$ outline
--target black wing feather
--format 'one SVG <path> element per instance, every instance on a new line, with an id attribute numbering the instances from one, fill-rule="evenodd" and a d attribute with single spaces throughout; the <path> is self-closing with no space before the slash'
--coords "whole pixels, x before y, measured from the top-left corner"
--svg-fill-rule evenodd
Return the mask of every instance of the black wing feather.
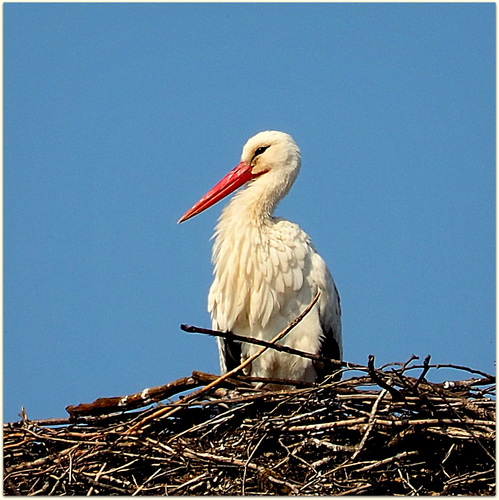
<path id="1" fill-rule="evenodd" d="M 337 360 L 341 360 L 341 354 L 338 342 L 334 337 L 332 329 L 325 332 L 320 351 L 320 355 L 325 358 Z M 327 375 L 334 375 L 332 380 L 337 381 L 341 380 L 341 372 L 338 373 L 338 368 L 322 363 L 316 363 L 315 366 L 317 374 L 316 382 L 319 383 L 323 381 Z"/>
<path id="2" fill-rule="evenodd" d="M 220 353 L 223 358 L 225 362 L 226 372 L 230 371 L 240 365 L 241 361 L 241 343 L 223 338 L 221 338 L 219 343 Z"/>

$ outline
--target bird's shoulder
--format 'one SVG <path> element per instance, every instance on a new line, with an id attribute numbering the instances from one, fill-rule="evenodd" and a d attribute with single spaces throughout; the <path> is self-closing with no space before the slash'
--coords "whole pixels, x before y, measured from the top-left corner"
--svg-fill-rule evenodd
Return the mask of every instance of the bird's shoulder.
<path id="1" fill-rule="evenodd" d="M 298 290 L 302 287 L 306 276 L 313 250 L 309 236 L 296 224 L 284 219 L 276 218 L 266 232 L 260 260 L 261 265 L 265 270 L 266 281 L 273 284 L 278 292 L 283 292 L 287 289 Z"/>
<path id="2" fill-rule="evenodd" d="M 276 218 L 273 230 L 269 236 L 269 246 L 271 250 L 271 260 L 273 252 L 279 257 L 281 262 L 285 262 L 292 267 L 297 267 L 301 269 L 314 274 L 320 280 L 325 281 L 329 281 L 330 275 L 324 260 L 317 251 L 313 244 L 309 235 L 297 224 L 281 218 Z M 277 259 L 274 265 L 278 266 Z M 283 271 L 282 266 L 280 271 Z"/>
<path id="3" fill-rule="evenodd" d="M 284 238 L 296 239 L 310 242 L 310 238 L 306 232 L 297 224 L 284 218 L 280 217 L 273 217 L 273 228 L 276 234 Z"/>
<path id="4" fill-rule="evenodd" d="M 272 227 L 269 233 L 269 237 L 270 247 L 277 251 L 287 255 L 291 260 L 296 259 L 298 264 L 302 264 L 306 257 L 316 253 L 315 249 L 308 234 L 297 224 L 281 218 L 276 218 Z"/>

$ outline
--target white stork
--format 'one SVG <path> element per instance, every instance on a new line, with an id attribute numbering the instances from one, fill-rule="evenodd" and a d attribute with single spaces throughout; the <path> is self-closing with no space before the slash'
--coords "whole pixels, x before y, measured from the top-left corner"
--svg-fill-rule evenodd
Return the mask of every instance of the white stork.
<path id="1" fill-rule="evenodd" d="M 320 290 L 320 300 L 309 313 L 280 343 L 300 350 L 334 359 L 342 359 L 342 345 L 340 299 L 332 277 L 324 261 L 314 248 L 309 237 L 298 225 L 273 215 L 276 205 L 287 194 L 296 178 L 301 166 L 300 150 L 290 135 L 276 131 L 263 131 L 250 138 L 243 147 L 241 162 L 180 218 L 179 223 L 200 213 L 240 187 L 247 185 L 236 194 L 224 209 L 215 230 L 213 251 L 214 279 L 208 298 L 208 309 L 211 315 L 213 329 L 269 341 L 301 313 Z M 320 381 L 326 373 L 311 360 L 269 349 L 252 363 L 245 373 L 252 376 L 310 382 Z M 218 338 L 221 369 L 223 373 L 237 366 L 261 347 Z"/>

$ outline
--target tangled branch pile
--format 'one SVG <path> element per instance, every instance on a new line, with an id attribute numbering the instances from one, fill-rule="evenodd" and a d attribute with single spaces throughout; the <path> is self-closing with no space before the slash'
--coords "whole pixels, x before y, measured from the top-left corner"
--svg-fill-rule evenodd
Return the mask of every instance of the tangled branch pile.
<path id="1" fill-rule="evenodd" d="M 372 357 L 367 367 L 347 365 L 342 381 L 302 387 L 283 392 L 256 389 L 244 377 L 230 378 L 213 385 L 215 377 L 196 372 L 190 377 L 127 397 L 102 399 L 90 404 L 68 407 L 71 417 L 65 420 L 30 421 L 24 413 L 21 421 L 4 425 L 4 493 L 9 494 L 79 495 L 100 494 L 181 495 L 234 495 L 249 494 L 307 495 L 358 494 L 423 495 L 438 494 L 493 495 L 495 491 L 495 420 L 494 377 L 463 367 L 453 367 L 457 382 L 429 383 L 426 374 L 439 368 L 426 360 L 423 365 L 397 363 L 374 370 Z M 214 386 L 167 404 L 159 402 L 187 388 Z M 418 373 L 418 378 L 410 377 L 407 372 Z"/>

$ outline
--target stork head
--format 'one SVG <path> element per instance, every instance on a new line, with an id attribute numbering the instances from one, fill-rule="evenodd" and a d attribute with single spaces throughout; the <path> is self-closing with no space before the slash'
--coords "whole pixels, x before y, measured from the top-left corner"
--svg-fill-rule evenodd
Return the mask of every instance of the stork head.
<path id="1" fill-rule="evenodd" d="M 266 197 L 276 202 L 285 195 L 293 183 L 299 171 L 301 163 L 300 150 L 290 135 L 276 131 L 263 131 L 250 138 L 243 147 L 240 163 L 216 184 L 213 188 L 179 219 L 178 224 L 202 212 L 245 184 L 254 184 L 255 188 L 259 187 L 262 193 L 262 197 Z"/>
<path id="2" fill-rule="evenodd" d="M 242 151 L 241 162 L 251 166 L 252 172 L 256 176 L 260 174 L 272 171 L 283 174 L 286 172 L 292 173 L 294 170 L 298 170 L 300 165 L 300 150 L 290 135 L 282 132 L 274 131 L 265 131 L 257 134 L 249 139 L 244 146 Z"/>

